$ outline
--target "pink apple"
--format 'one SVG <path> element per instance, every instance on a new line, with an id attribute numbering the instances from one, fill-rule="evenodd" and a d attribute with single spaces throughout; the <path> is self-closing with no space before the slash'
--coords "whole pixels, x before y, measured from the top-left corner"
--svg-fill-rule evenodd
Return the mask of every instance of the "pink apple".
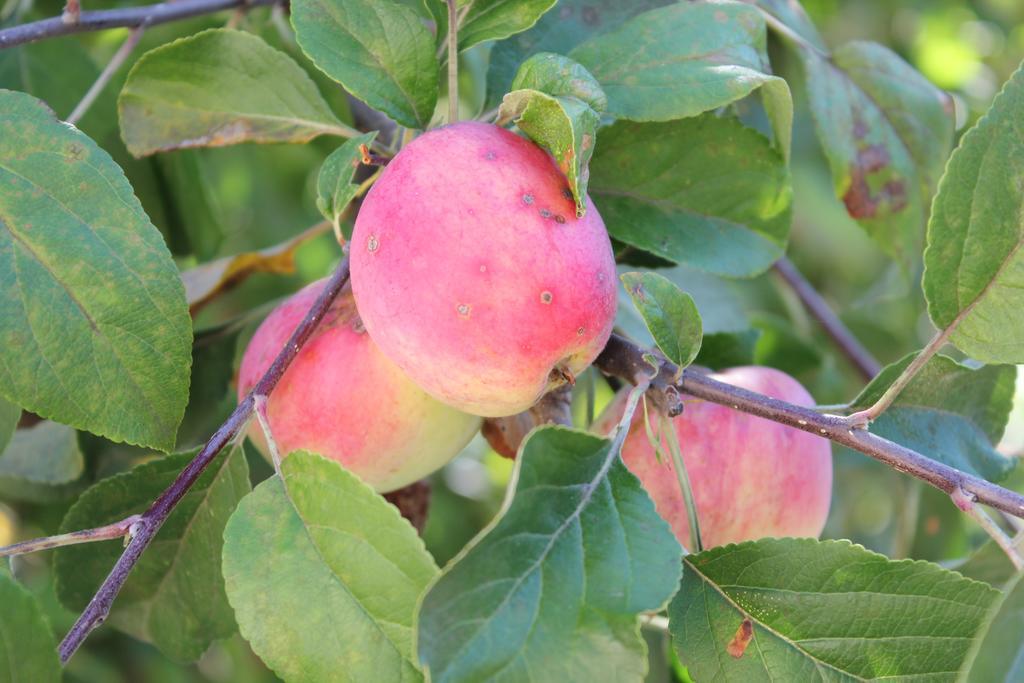
<path id="1" fill-rule="evenodd" d="M 457 454 L 479 429 L 480 419 L 451 408 L 426 394 L 380 351 L 363 329 L 348 289 L 340 295 L 311 339 L 305 344 L 269 398 L 267 409 L 272 433 L 282 455 L 303 448 L 337 461 L 382 493 L 398 489 L 435 471 Z M 266 371 L 323 288 L 324 280 L 311 284 L 281 304 L 265 319 L 248 345 L 240 368 L 238 395 L 244 397 Z M 266 443 L 259 425 L 254 419 L 247 434 L 266 455 Z"/>
<path id="2" fill-rule="evenodd" d="M 570 380 L 592 362 L 608 340 L 616 308 L 614 261 L 609 239 L 599 214 L 588 197 L 585 216 L 578 219 L 566 180 L 551 157 L 537 145 L 501 127 L 467 121 L 431 131 L 412 141 L 390 162 L 365 199 L 355 224 L 351 248 L 352 283 L 363 321 L 377 345 L 421 387 L 444 403 L 481 416 L 508 416 L 528 409 L 548 390 Z"/>
<path id="3" fill-rule="evenodd" d="M 819 536 L 825 524 L 831 499 L 832 463 L 828 440 L 720 405 L 685 396 L 685 412 L 673 421 L 694 495 L 704 547 L 710 547 L 766 537 Z M 660 462 L 644 428 L 642 405 L 635 415 L 622 452 L 624 463 L 639 479 L 652 498 L 660 515 L 669 522 L 682 545 L 691 550 L 687 513 L 666 441 L 662 440 L 663 458 Z M 773 368 L 751 366 L 735 368 L 713 375 L 714 379 L 802 406 L 815 406 L 813 398 L 794 378 Z M 622 416 L 626 395 L 622 393 L 613 401 L 594 425 L 594 431 L 609 433 Z M 658 416 L 650 410 L 652 428 L 657 434 Z"/>

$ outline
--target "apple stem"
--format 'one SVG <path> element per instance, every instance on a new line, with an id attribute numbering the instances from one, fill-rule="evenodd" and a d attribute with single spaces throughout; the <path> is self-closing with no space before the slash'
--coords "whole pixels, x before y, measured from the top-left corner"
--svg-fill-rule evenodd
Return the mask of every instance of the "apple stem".
<path id="1" fill-rule="evenodd" d="M 447 68 L 448 80 L 448 120 L 450 125 L 458 121 L 458 50 L 457 41 L 458 23 L 457 0 L 447 0 L 448 18 L 448 33 L 447 40 L 448 62 Z"/>
<path id="2" fill-rule="evenodd" d="M 1024 496 L 975 476 L 960 471 L 906 447 L 861 429 L 853 429 L 846 417 L 819 413 L 816 409 L 796 405 L 718 381 L 692 368 L 685 369 L 679 383 L 673 383 L 672 378 L 677 370 L 674 364 L 662 358 L 662 366 L 657 376 L 650 381 L 655 405 L 678 400 L 680 392 L 817 435 L 867 455 L 901 472 L 909 474 L 950 495 L 959 488 L 973 495 L 976 501 L 1020 518 L 1024 518 Z M 603 372 L 636 383 L 636 375 L 629 370 L 646 364 L 647 351 L 621 336 L 614 333 L 594 364 Z"/>
<path id="3" fill-rule="evenodd" d="M 881 365 L 850 331 L 808 280 L 803 275 L 788 258 L 783 257 L 774 264 L 773 269 L 793 292 L 810 315 L 815 319 L 837 347 L 867 382 L 873 379 L 881 370 Z"/>
<path id="4" fill-rule="evenodd" d="M 1024 570 L 1024 561 L 1018 551 L 1015 539 L 1011 539 L 987 512 L 977 504 L 977 496 L 958 487 L 950 495 L 951 499 L 958 508 L 977 522 L 982 528 L 1000 547 L 1005 553 L 1018 572 Z"/>
<path id="5" fill-rule="evenodd" d="M 141 519 L 141 515 L 134 515 L 127 518 L 105 526 L 46 537 L 38 538 L 0 547 L 0 557 L 7 557 L 31 553 L 71 545 L 112 539 L 130 536 L 136 523 Z"/>
<path id="6" fill-rule="evenodd" d="M 217 456 L 245 427 L 253 413 L 256 396 L 269 396 L 302 347 L 311 336 L 349 279 L 349 258 L 344 256 L 312 306 L 261 379 L 172 483 L 129 528 L 130 542 L 88 605 L 78 618 L 59 646 L 60 660 L 65 664 L 83 643 L 87 636 L 105 620 L 120 590 L 142 555 L 175 507 L 200 477 L 205 469 Z"/>
<path id="7" fill-rule="evenodd" d="M 888 408 L 924 366 L 946 343 L 955 326 L 951 325 L 944 330 L 937 333 L 914 359 L 892 383 L 875 403 L 866 409 L 852 413 L 845 418 L 849 424 L 851 428 L 864 430 Z"/>
<path id="8" fill-rule="evenodd" d="M 281 455 L 275 440 L 273 436 L 267 411 L 267 396 L 260 394 L 255 394 L 253 398 L 254 411 L 264 435 L 275 471 L 280 476 L 281 474 Z"/>

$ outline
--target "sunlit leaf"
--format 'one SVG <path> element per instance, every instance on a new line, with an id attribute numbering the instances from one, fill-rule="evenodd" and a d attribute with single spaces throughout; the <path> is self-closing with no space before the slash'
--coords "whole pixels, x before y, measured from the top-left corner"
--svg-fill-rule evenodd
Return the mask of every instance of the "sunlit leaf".
<path id="1" fill-rule="evenodd" d="M 951 157 L 934 202 L 928 232 L 923 289 L 932 321 L 941 329 L 957 326 L 949 340 L 970 357 L 989 363 L 1024 363 L 1024 273 L 1024 184 L 1024 140 L 1019 131 L 1024 108 L 1024 67 L 1010 78 L 986 115 L 963 138 Z"/>
<path id="2" fill-rule="evenodd" d="M 415 681 L 423 679 L 412 658 L 413 617 L 418 597 L 438 569 L 411 525 L 377 493 L 335 462 L 302 451 L 292 453 L 282 461 L 281 474 L 262 483 L 242 501 L 225 530 L 224 573 L 228 595 L 236 614 L 241 632 L 264 662 L 285 680 L 330 681 Z"/>

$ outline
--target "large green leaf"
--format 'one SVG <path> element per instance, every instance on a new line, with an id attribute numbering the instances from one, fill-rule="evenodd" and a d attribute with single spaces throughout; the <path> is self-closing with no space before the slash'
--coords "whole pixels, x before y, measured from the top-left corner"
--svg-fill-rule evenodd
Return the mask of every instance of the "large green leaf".
<path id="1" fill-rule="evenodd" d="M 541 16 L 555 5 L 558 0 L 473 0 L 460 24 L 458 33 L 459 51 L 464 50 L 481 42 L 504 38 L 531 28 Z M 444 5 L 446 0 L 427 0 L 428 2 L 437 1 Z"/>
<path id="2" fill-rule="evenodd" d="M 853 42 L 840 47 L 827 59 L 814 50 L 801 50 L 807 76 L 808 100 L 818 136 L 831 168 L 836 195 L 842 199 L 850 216 L 857 220 L 882 249 L 908 269 L 920 252 L 927 204 L 952 144 L 953 124 L 951 100 L 893 52 L 875 43 Z"/>
<path id="3" fill-rule="evenodd" d="M 192 327 L 177 270 L 161 237 L 146 216 L 122 172 L 105 151 L 80 132 L 57 121 L 45 105 L 24 93 L 0 91 L 0 240 L 0 394 L 34 413 L 116 440 L 170 450 L 187 398 Z"/>
<path id="4" fill-rule="evenodd" d="M 507 681 L 640 680 L 646 667 L 644 648 L 638 632 L 637 613 L 661 609 L 677 586 L 681 549 L 635 477 L 623 465 L 611 441 L 571 429 L 550 426 L 535 430 L 521 447 L 508 499 L 496 520 L 449 565 L 423 598 L 417 628 L 417 653 L 434 681 Z"/>
<path id="5" fill-rule="evenodd" d="M 626 2 L 619 0 L 560 0 L 556 10 L 546 13 L 530 30 L 495 44 L 491 52 L 487 77 L 487 108 L 497 106 L 503 95 L 510 90 L 513 78 L 523 61 L 529 56 L 538 52 L 568 53 L 571 49 L 590 37 L 611 31 L 630 18 L 652 8 L 670 4 L 672 0 L 633 0 Z"/>
<path id="6" fill-rule="evenodd" d="M 922 561 L 893 561 L 845 541 L 819 541 L 812 539 L 769 539 L 720 547 L 685 558 L 682 586 L 668 610 L 675 649 L 695 680 L 765 680 L 808 681 L 901 680 L 952 681 L 997 594 L 991 587 Z"/>
<path id="7" fill-rule="evenodd" d="M 307 74 L 289 57 L 252 34 L 228 29 L 212 29 L 173 42 L 146 53 L 133 68 L 119 98 L 119 113 L 123 137 L 130 152 L 137 157 L 164 150 L 190 147 L 215 147 L 246 142 L 306 142 L 322 134 L 343 134 L 344 130 Z"/>
<path id="8" fill-rule="evenodd" d="M 701 319 L 695 303 L 692 298 L 667 278 L 657 273 L 649 272 L 624 273 L 621 278 L 626 291 L 641 314 L 656 343 L 666 357 L 681 368 L 688 366 L 697 355 L 701 347 L 702 335 Z"/>
<path id="9" fill-rule="evenodd" d="M 234 508 L 250 489 L 247 464 L 240 446 L 219 454 L 176 507 L 134 569 L 115 603 L 109 622 L 119 628 L 158 647 L 167 657 L 184 662 L 197 660 L 214 640 L 229 637 L 236 629 L 221 575 L 221 552 L 224 528 Z M 61 525 L 61 533 L 110 524 L 145 510 L 191 460 L 195 453 L 191 451 L 155 460 L 104 480 L 89 488 L 69 510 Z M 77 612 L 84 608 L 123 550 L 120 540 L 61 547 L 54 558 L 57 596 L 66 607 Z"/>
<path id="10" fill-rule="evenodd" d="M 341 218 L 359 189 L 352 181 L 361 159 L 360 146 L 371 144 L 376 136 L 376 131 L 374 131 L 347 141 L 326 158 L 320 170 L 317 183 L 317 207 L 325 218 L 331 222 L 337 232 L 342 232 Z M 351 229 L 343 237 L 350 239 Z"/>
<path id="11" fill-rule="evenodd" d="M 1013 468 L 1014 462 L 997 452 L 993 446 L 999 442 L 1012 407 L 1016 373 L 1015 366 L 986 366 L 976 369 L 960 364 L 946 356 L 935 356 L 923 367 L 887 410 L 872 423 L 872 432 L 918 451 L 958 469 L 994 481 L 1002 479 Z M 914 353 L 885 368 L 851 404 L 853 409 L 863 409 L 875 403 L 915 357 Z"/>
<path id="12" fill-rule="evenodd" d="M 8 574 L 0 571 L 0 673 L 4 683 L 59 683 L 62 679 L 61 667 L 53 634 L 38 603 L 32 595 Z"/>
<path id="13" fill-rule="evenodd" d="M 696 3 L 684 2 L 649 11 L 636 17 L 617 30 L 593 39 L 574 49 L 569 55 L 584 66 L 597 78 L 608 97 L 608 112 L 618 117 L 638 121 L 662 121 L 693 116 L 729 104 L 763 86 L 766 107 L 780 148 L 788 155 L 792 121 L 792 104 L 788 86 L 783 79 L 771 75 L 765 50 L 766 32 L 763 17 L 757 9 L 743 3 Z"/>
<path id="14" fill-rule="evenodd" d="M 299 45 L 309 58 L 326 74 L 340 83 L 355 96 L 409 128 L 425 129 L 432 116 L 437 99 L 439 66 L 432 35 L 414 10 L 389 0 L 294 0 L 291 6 L 291 19 Z"/>
<path id="15" fill-rule="evenodd" d="M 600 131 L 600 140 L 591 163 L 590 191 L 613 238 L 659 256 L 724 276 L 749 277 L 764 271 L 784 253 L 790 225 L 791 191 L 789 171 L 782 157 L 763 136 L 734 119 L 709 115 L 661 123 L 638 123 L 621 121 Z"/>
<path id="16" fill-rule="evenodd" d="M 65 425 L 48 421 L 42 421 L 33 426 L 15 431 L 7 447 L 0 454 L 0 494 L 7 499 L 42 503 L 67 498 L 74 490 L 73 482 L 81 477 L 84 470 L 84 462 L 75 430 Z"/>
<path id="17" fill-rule="evenodd" d="M 577 217 L 583 216 L 586 208 L 585 200 L 589 176 L 589 162 L 593 152 L 601 113 L 606 108 L 607 100 L 599 85 L 582 66 L 563 56 L 549 53 L 538 53 L 524 63 L 512 84 L 513 90 L 504 97 L 498 116 L 498 124 L 514 120 L 520 129 L 536 142 L 549 150 L 567 179 L 575 201 Z"/>
<path id="18" fill-rule="evenodd" d="M 1020 183 L 1024 173 L 1024 138 L 1019 127 L 1024 113 L 1024 66 L 1010 78 L 986 115 L 963 138 L 950 160 L 935 200 L 929 224 L 923 287 L 932 321 L 941 329 L 957 325 L 950 339 L 963 352 L 988 363 L 1024 363 L 1024 284 L 1024 192 Z"/>
<path id="19" fill-rule="evenodd" d="M 992 683 L 996 681 L 1010 682 L 1024 680 L 1024 583 L 1021 579 L 1024 574 L 1018 574 L 1006 587 L 986 618 L 956 680 L 965 683 Z"/>
<path id="20" fill-rule="evenodd" d="M 239 506 L 225 530 L 224 573 L 227 590 L 242 633 L 262 660 L 281 677 L 290 681 L 413 681 L 423 679 L 413 660 L 413 618 L 417 599 L 438 570 L 412 526 L 384 499 L 335 462 L 307 452 L 294 452 L 282 461 L 282 477 L 273 477 L 257 487 Z"/>

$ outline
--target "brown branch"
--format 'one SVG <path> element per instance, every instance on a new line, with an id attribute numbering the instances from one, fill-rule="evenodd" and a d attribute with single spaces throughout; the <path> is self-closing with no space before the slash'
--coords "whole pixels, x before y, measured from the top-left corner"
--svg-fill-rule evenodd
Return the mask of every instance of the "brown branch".
<path id="1" fill-rule="evenodd" d="M 807 310 L 817 321 L 840 350 L 867 382 L 873 379 L 881 370 L 881 365 L 850 331 L 833 311 L 813 286 L 799 271 L 789 259 L 783 257 L 774 264 L 773 269 L 793 291 Z"/>
<path id="2" fill-rule="evenodd" d="M 139 559 L 177 504 L 198 479 L 204 470 L 227 445 L 239 435 L 252 415 L 255 395 L 269 396 L 304 344 L 310 337 L 349 278 L 348 258 L 344 257 L 311 308 L 266 373 L 176 479 L 153 503 L 132 526 L 131 540 L 105 580 L 60 645 L 59 652 L 62 663 L 66 663 L 84 641 L 88 634 L 105 621 L 116 597 Z"/>
<path id="3" fill-rule="evenodd" d="M 65 35 L 124 27 L 132 28 L 142 26 L 146 27 L 236 8 L 248 8 L 275 4 L 279 0 L 171 0 L 167 2 L 146 6 L 81 12 L 74 23 L 68 23 L 60 16 L 23 24 L 0 30 L 0 50 L 22 44 Z"/>
<path id="4" fill-rule="evenodd" d="M 871 433 L 865 429 L 852 429 L 846 417 L 819 413 L 815 409 L 799 406 L 718 381 L 691 368 L 684 370 L 678 384 L 673 380 L 677 369 L 671 362 L 663 361 L 658 375 L 651 384 L 654 401 L 677 401 L 680 392 L 818 435 L 869 456 L 897 470 L 911 475 L 950 495 L 961 490 L 972 496 L 975 501 L 1024 519 L 1024 496 L 929 458 L 915 451 Z M 604 372 L 635 382 L 638 375 L 627 370 L 641 366 L 646 351 L 624 338 L 613 334 L 606 347 L 594 364 Z"/>

